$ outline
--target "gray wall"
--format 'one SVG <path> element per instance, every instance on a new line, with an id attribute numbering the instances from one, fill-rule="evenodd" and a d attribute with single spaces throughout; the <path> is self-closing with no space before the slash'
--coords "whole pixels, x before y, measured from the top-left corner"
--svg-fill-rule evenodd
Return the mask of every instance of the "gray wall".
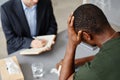
<path id="1" fill-rule="evenodd" d="M 120 0 L 89 0 L 91 4 L 92 3 L 98 5 L 101 9 L 102 7 L 102 9 L 110 22 L 120 27 Z"/>
<path id="2" fill-rule="evenodd" d="M 7 1 L 9 0 L 0 0 L 0 6 Z M 0 20 L 1 18 L 1 7 L 0 9 Z M 1 19 L 0 21 L 0 28 L 1 26 Z"/>
<path id="3" fill-rule="evenodd" d="M 5 2 L 9 0 L 0 0 L 0 5 L 1 5 Z"/>

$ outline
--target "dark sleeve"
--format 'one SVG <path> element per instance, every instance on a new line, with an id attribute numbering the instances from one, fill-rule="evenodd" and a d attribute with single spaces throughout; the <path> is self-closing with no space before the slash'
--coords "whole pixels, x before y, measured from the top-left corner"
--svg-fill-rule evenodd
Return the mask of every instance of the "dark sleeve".
<path id="1" fill-rule="evenodd" d="M 53 12 L 53 8 L 52 5 L 51 0 L 50 1 L 48 8 L 49 20 L 49 28 L 47 34 L 57 34 L 57 25 L 55 17 Z"/>
<path id="2" fill-rule="evenodd" d="M 99 80 L 98 76 L 96 75 L 95 71 L 90 68 L 89 64 L 85 64 L 85 65 L 80 67 L 78 71 L 74 73 L 73 80 Z"/>
<path id="3" fill-rule="evenodd" d="M 1 7 L 1 15 L 2 27 L 6 38 L 8 51 L 9 54 L 14 52 L 20 49 L 27 48 L 29 48 L 32 40 L 32 38 L 28 38 L 23 36 L 20 36 L 16 35 L 16 34 L 13 29 L 12 24 L 11 26 L 10 20 L 7 14 L 9 14 L 9 12 L 7 12 L 6 7 L 4 10 L 4 7 Z M 16 28 L 17 30 L 17 25 Z"/>

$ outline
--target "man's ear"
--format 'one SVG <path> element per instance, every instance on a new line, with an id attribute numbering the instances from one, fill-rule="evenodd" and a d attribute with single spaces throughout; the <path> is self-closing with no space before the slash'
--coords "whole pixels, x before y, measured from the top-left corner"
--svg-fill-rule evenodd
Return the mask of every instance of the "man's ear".
<path id="1" fill-rule="evenodd" d="M 83 39 L 87 41 L 91 40 L 91 38 L 90 34 L 86 33 L 88 32 L 83 32 Z"/>

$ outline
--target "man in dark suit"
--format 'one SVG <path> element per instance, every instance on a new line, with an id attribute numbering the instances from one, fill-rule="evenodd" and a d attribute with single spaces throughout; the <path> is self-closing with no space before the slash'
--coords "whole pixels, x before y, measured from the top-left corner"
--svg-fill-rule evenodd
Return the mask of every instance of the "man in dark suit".
<path id="1" fill-rule="evenodd" d="M 52 5 L 50 0 L 10 0 L 1 6 L 1 18 L 3 30 L 5 34 L 7 42 L 8 55 L 18 50 L 25 48 L 30 48 L 30 47 L 34 48 L 38 48 L 43 46 L 47 43 L 46 42 L 45 40 L 41 40 L 33 39 L 33 37 L 43 35 L 57 34 L 57 24 L 54 16 L 53 11 Z"/>

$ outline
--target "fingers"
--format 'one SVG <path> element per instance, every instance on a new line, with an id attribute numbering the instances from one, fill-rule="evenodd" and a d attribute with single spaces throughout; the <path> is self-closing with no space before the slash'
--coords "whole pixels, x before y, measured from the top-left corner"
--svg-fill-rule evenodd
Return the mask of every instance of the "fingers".
<path id="1" fill-rule="evenodd" d="M 39 48 L 45 46 L 47 42 L 46 40 L 40 40 L 36 39 L 31 42 L 31 47 L 34 48 Z"/>
<path id="2" fill-rule="evenodd" d="M 81 29 L 78 33 L 77 38 L 79 41 L 80 43 L 81 41 L 82 31 Z"/>
<path id="3" fill-rule="evenodd" d="M 47 43 L 48 42 L 44 39 L 40 40 L 39 40 L 37 44 L 38 44 L 38 47 L 44 47 Z"/>
<path id="4" fill-rule="evenodd" d="M 52 50 L 52 49 L 53 48 L 49 47 L 45 50 L 49 51 Z"/>
<path id="5" fill-rule="evenodd" d="M 81 37 L 82 31 L 81 29 L 78 33 L 78 37 Z"/>
<path id="6" fill-rule="evenodd" d="M 56 44 L 55 43 L 55 41 L 52 41 L 52 45 Z"/>
<path id="7" fill-rule="evenodd" d="M 74 20 L 74 16 L 72 16 L 71 20 L 70 27 L 73 27 Z"/>
<path id="8" fill-rule="evenodd" d="M 41 41 L 41 44 L 46 44 L 47 42 L 47 40 L 43 39 L 39 41 Z"/>
<path id="9" fill-rule="evenodd" d="M 56 64 L 56 68 L 58 71 L 59 65 L 59 63 Z"/>
<path id="10" fill-rule="evenodd" d="M 63 58 L 61 61 L 56 64 L 56 68 L 58 69 L 61 64 L 62 66 L 63 60 Z"/>
<path id="11" fill-rule="evenodd" d="M 72 12 L 68 18 L 68 24 L 71 22 Z"/>
<path id="12" fill-rule="evenodd" d="M 73 11 L 68 18 L 68 26 L 73 26 L 74 16 L 73 15 Z"/>

